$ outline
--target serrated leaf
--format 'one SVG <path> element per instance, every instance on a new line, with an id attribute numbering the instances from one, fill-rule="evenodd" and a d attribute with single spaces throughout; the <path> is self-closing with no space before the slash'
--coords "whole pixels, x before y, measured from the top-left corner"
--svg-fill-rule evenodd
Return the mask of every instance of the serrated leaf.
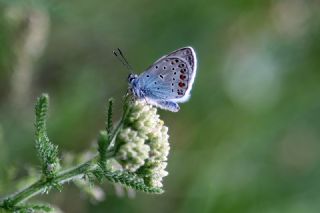
<path id="1" fill-rule="evenodd" d="M 143 179 L 137 175 L 136 174 L 124 171 L 115 171 L 113 172 L 107 171 L 104 172 L 104 177 L 108 179 L 110 181 L 115 183 L 119 183 L 123 185 L 139 191 L 142 191 L 148 193 L 156 194 L 160 194 L 164 192 L 165 191 L 161 188 L 155 187 L 150 187 L 146 185 Z"/>
<path id="2" fill-rule="evenodd" d="M 42 94 L 37 100 L 35 107 L 35 112 L 36 116 L 35 127 L 36 128 L 35 137 L 36 149 L 41 163 L 42 169 L 43 174 L 48 177 L 53 177 L 57 171 L 59 167 L 58 146 L 51 143 L 47 135 L 46 124 L 47 115 L 48 111 L 49 103 L 49 96 L 46 94 Z"/>

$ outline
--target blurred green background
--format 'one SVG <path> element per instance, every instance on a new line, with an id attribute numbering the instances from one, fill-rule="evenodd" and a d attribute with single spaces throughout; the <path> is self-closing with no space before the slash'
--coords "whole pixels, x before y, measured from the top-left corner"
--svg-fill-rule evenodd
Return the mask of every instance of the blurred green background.
<path id="1" fill-rule="evenodd" d="M 159 57 L 181 47 L 190 45 L 195 48 L 198 58 L 198 70 L 190 101 L 182 105 L 178 114 L 161 110 L 161 115 L 169 129 L 171 148 L 168 165 L 169 176 L 165 178 L 164 184 L 166 192 L 161 195 L 136 194 L 108 184 L 104 185 L 105 199 L 97 201 L 87 196 L 72 184 L 66 185 L 61 193 L 55 192 L 36 198 L 52 203 L 65 212 L 228 212 L 252 212 L 271 213 L 282 212 L 299 213 L 320 212 L 320 5 L 319 1 L 289 0 L 257 1 L 250 0 L 226 1 L 219 0 L 135 1 L 114 0 L 24 1 L 1 1 L 0 2 L 0 197 L 21 188 L 17 181 L 30 174 L 30 167 L 40 170 L 35 152 L 33 138 L 33 105 L 37 96 L 47 91 L 51 99 L 49 123 L 49 135 L 54 143 L 58 144 L 62 153 L 80 154 L 92 147 L 98 132 L 104 126 L 106 101 L 110 97 L 116 98 L 115 118 L 121 115 L 122 98 L 127 88 L 127 72 L 112 54 L 112 50 L 120 46 L 138 74 Z"/>

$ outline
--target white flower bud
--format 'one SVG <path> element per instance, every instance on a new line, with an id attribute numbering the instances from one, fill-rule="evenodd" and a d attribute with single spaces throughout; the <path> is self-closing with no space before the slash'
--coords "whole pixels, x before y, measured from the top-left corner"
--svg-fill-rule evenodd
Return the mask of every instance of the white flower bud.
<path id="1" fill-rule="evenodd" d="M 117 138 L 117 142 L 119 146 L 116 156 L 117 161 L 122 165 L 123 169 L 133 172 L 138 172 L 144 179 L 147 185 L 154 187 L 162 187 L 162 179 L 169 174 L 165 171 L 167 158 L 170 148 L 168 140 L 168 129 L 160 119 L 157 113 L 157 109 L 147 104 L 143 101 L 135 101 L 130 105 L 131 109 L 130 113 L 128 116 L 128 122 L 124 128 L 120 130 L 120 132 Z"/>
<path id="2" fill-rule="evenodd" d="M 126 128 L 121 131 L 118 137 L 118 139 L 123 145 L 122 144 L 117 154 L 117 160 L 121 163 L 124 168 L 125 169 L 129 171 L 134 172 L 143 165 L 144 165 L 145 161 L 149 156 L 150 147 L 144 143 L 145 140 L 139 136 L 138 137 L 138 132 L 135 131 L 130 129 L 131 128 Z"/>

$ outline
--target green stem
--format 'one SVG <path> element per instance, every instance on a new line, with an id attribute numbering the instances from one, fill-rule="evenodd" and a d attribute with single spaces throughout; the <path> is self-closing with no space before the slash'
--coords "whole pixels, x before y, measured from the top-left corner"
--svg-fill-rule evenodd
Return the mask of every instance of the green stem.
<path id="1" fill-rule="evenodd" d="M 45 191 L 46 188 L 51 187 L 53 183 L 58 183 L 56 184 L 61 185 L 66 182 L 81 178 L 87 173 L 93 170 L 98 166 L 97 164 L 98 156 L 96 156 L 91 159 L 73 168 L 65 170 L 60 172 L 54 177 L 50 179 L 40 179 L 26 188 L 19 192 L 15 193 L 0 201 L 0 208 L 4 209 L 9 210 L 16 206 L 16 205 L 33 197 Z M 111 137 L 111 139 L 114 139 L 118 133 L 119 128 L 122 126 L 122 122 L 120 122 Z M 113 149 L 108 152 L 107 159 L 113 158 L 114 151 Z"/>
<path id="2" fill-rule="evenodd" d="M 87 173 L 94 170 L 98 166 L 98 162 L 99 156 L 97 155 L 91 159 L 73 168 L 64 170 L 60 172 L 55 176 L 49 179 L 47 178 L 42 178 L 37 181 L 26 188 L 18 192 L 12 194 L 1 200 L 0 198 L 0 209 L 11 210 L 15 207 L 20 203 L 29 199 L 41 193 L 45 192 L 46 189 L 51 188 L 54 184 L 59 186 L 66 182 L 81 178 Z M 109 140 L 114 143 L 116 137 L 123 125 L 125 121 L 128 112 L 128 108 L 126 106 L 123 113 L 122 118 L 114 130 L 109 136 Z M 109 149 L 106 157 L 109 159 L 114 156 L 114 148 Z M 127 103 L 126 101 L 125 107 Z"/>
<path id="3" fill-rule="evenodd" d="M 119 132 L 121 128 L 122 128 L 124 124 L 128 114 L 129 114 L 130 110 L 129 106 L 128 105 L 128 97 L 126 97 L 124 102 L 126 103 L 124 105 L 122 117 L 120 121 L 114 129 L 112 133 L 109 138 L 110 143 L 109 147 L 110 151 L 111 149 L 115 150 L 116 149 L 115 146 L 115 141 L 114 141 L 116 137 L 115 137 Z"/>
<path id="4" fill-rule="evenodd" d="M 51 179 L 41 179 L 37 181 L 28 187 L 19 192 L 9 196 L 0 203 L 0 208 L 9 209 L 26 200 L 45 191 L 45 189 L 52 186 L 52 183 L 55 183 L 62 184 L 68 181 L 75 180 L 73 179 L 81 178 L 88 172 L 94 168 L 96 164 L 97 156 L 88 161 L 74 168 L 66 170 L 61 172 L 56 176 Z M 112 157 L 110 154 L 109 158 Z"/>

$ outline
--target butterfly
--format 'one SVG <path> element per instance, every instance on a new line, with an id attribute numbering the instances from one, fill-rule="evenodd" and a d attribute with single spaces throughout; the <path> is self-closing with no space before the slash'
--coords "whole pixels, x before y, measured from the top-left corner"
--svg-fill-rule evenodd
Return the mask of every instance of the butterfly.
<path id="1" fill-rule="evenodd" d="M 160 58 L 156 61 L 142 73 L 139 75 L 131 73 L 128 77 L 129 90 L 135 99 L 144 100 L 149 104 L 153 105 L 159 108 L 175 112 L 179 111 L 180 108 L 178 103 L 186 102 L 190 97 L 190 93 L 196 75 L 197 63 L 196 53 L 192 47 L 183 47 L 172 52 Z"/>

